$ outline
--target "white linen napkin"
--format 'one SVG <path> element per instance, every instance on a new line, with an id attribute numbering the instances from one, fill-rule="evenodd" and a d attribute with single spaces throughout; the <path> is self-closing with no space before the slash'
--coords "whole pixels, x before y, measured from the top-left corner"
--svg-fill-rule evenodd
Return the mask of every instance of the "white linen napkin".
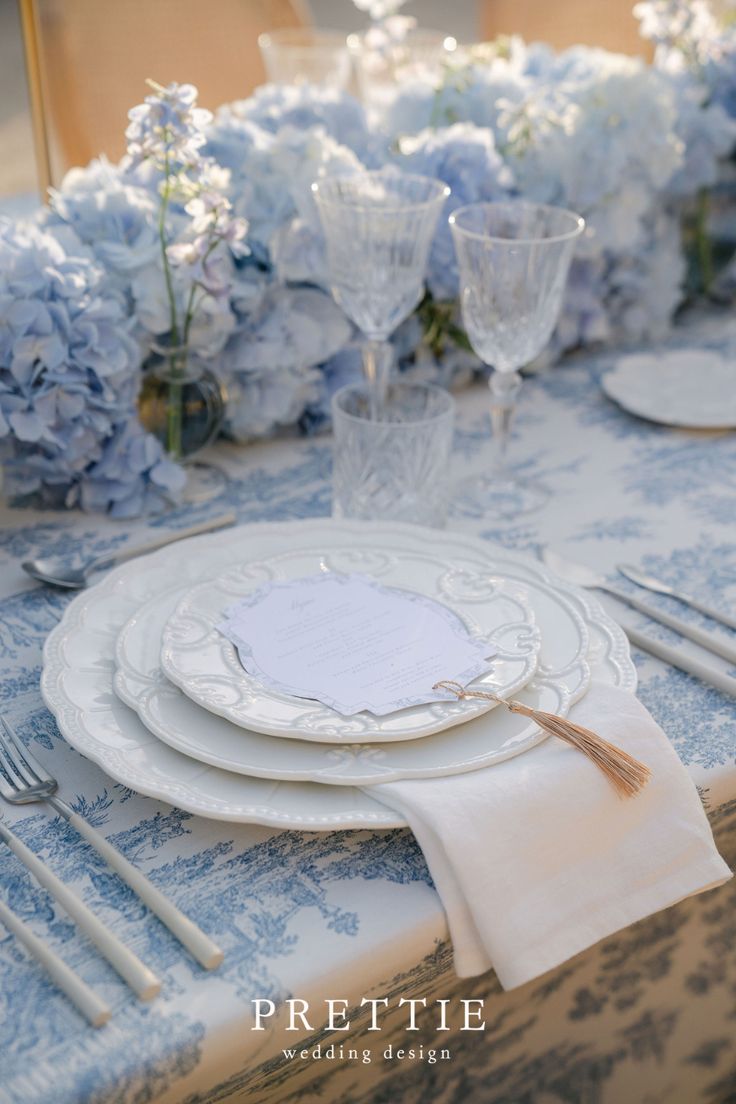
<path id="1" fill-rule="evenodd" d="M 679 900 L 726 882 L 732 874 L 716 849 L 712 833 L 696 789 L 667 737 L 632 693 L 594 682 L 585 697 L 571 709 L 571 720 L 588 727 L 650 766 L 653 775 L 636 797 L 622 800 L 600 770 L 582 754 L 555 738 L 498 765 L 452 777 L 391 782 L 371 787 L 371 794 L 406 817 L 422 849 L 448 918 L 457 975 L 476 976 L 493 966 L 504 989 L 514 988 L 549 970 L 612 933 Z"/>

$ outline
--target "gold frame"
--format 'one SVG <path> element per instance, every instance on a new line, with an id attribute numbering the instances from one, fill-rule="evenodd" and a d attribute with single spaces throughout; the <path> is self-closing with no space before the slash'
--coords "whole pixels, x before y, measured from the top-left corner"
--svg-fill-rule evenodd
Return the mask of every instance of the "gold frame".
<path id="1" fill-rule="evenodd" d="M 50 144 L 45 109 L 43 74 L 40 57 L 38 16 L 34 0 L 18 0 L 24 49 L 27 82 L 30 101 L 38 186 L 44 204 L 48 201 L 52 177 Z"/>
<path id="2" fill-rule="evenodd" d="M 83 3 L 67 0 L 51 4 L 43 0 L 17 0 L 23 43 L 27 84 L 30 104 L 38 187 L 42 202 L 49 203 L 49 188 L 58 181 L 66 169 L 85 162 L 98 153 L 98 148 L 88 149 L 84 141 L 85 129 L 75 115 L 76 97 L 79 93 L 79 80 L 66 83 L 59 80 L 60 69 L 70 60 L 64 56 L 67 45 L 64 15 L 83 15 L 87 3 L 96 11 L 105 6 L 103 0 L 87 0 Z M 303 0 L 241 0 L 240 0 L 230 7 L 257 14 L 259 22 L 268 25 L 273 13 L 278 12 L 277 25 L 304 25 L 308 12 Z M 155 7 L 159 0 L 136 0 L 137 4 Z M 49 14 L 60 17 L 50 21 Z"/>

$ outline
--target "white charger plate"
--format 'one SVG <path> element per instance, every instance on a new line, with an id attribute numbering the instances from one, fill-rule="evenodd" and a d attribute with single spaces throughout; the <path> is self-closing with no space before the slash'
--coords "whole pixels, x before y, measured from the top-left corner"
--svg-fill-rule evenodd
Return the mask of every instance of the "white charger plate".
<path id="1" fill-rule="evenodd" d="M 545 738 L 536 725 L 520 715 L 498 709 L 491 721 L 486 716 L 419 739 L 387 742 L 378 747 L 358 742 L 331 744 L 280 738 L 249 731 L 199 707 L 166 678 L 159 663 L 160 641 L 166 622 L 186 588 L 179 587 L 151 599 L 130 619 L 117 638 L 115 686 L 116 694 L 136 711 L 148 729 L 171 746 L 198 760 L 251 776 L 315 781 L 330 784 L 366 785 L 410 777 L 434 777 L 474 770 L 521 753 Z M 551 597 L 546 618 L 547 674 L 526 684 L 525 702 L 566 716 L 571 702 L 583 694 L 588 685 L 588 634 L 583 620 L 568 600 L 542 582 L 525 586 L 531 605 L 540 588 Z M 524 658 L 523 652 L 529 645 L 525 624 L 517 625 L 511 641 L 504 632 L 504 648 L 494 662 L 494 677 L 502 682 Z M 469 616 L 469 609 L 493 609 L 509 583 L 494 574 L 488 597 L 466 595 L 454 607 Z M 275 574 L 300 573 L 303 565 L 302 553 L 290 553 L 267 561 Z M 508 653 L 509 643 L 521 646 L 522 654 L 516 658 Z M 407 567 L 416 561 L 405 554 L 400 557 Z M 512 594 L 518 595 L 521 584 L 515 581 Z"/>
<path id="2" fill-rule="evenodd" d="M 473 681 L 474 687 L 508 697 L 520 690 L 533 676 L 541 643 L 533 612 L 518 582 L 496 576 L 483 601 L 451 595 L 452 561 L 432 548 L 417 552 L 398 547 L 384 536 L 381 544 L 365 545 L 358 549 L 344 541 L 330 549 L 296 549 L 265 561 L 240 563 L 186 591 L 165 624 L 161 639 L 160 662 L 165 677 L 205 710 L 253 732 L 325 743 L 378 743 L 417 739 L 456 726 L 495 708 L 496 703 L 483 699 L 434 701 L 378 716 L 365 711 L 346 718 L 321 702 L 293 696 L 268 687 L 243 669 L 235 645 L 217 629 L 227 608 L 266 582 L 310 576 L 320 572 L 345 573 L 345 558 L 349 555 L 352 571 L 375 578 L 383 585 L 422 594 L 453 610 L 474 638 L 485 640 L 496 650 L 490 671 Z"/>
<path id="3" fill-rule="evenodd" d="M 210 818 L 305 830 L 403 827 L 404 820 L 361 789 L 304 782 L 278 782 L 248 777 L 203 764 L 163 744 L 112 691 L 116 635 L 154 585 L 164 592 L 175 578 L 184 583 L 195 580 L 204 561 L 215 574 L 245 551 L 256 559 L 293 547 L 330 547 L 337 538 L 347 538 L 355 545 L 368 538 L 373 544 L 389 536 L 409 550 L 422 550 L 428 543 L 442 547 L 456 561 L 455 587 L 468 594 L 484 587 L 477 579 L 477 561 L 486 564 L 489 573 L 504 563 L 506 575 L 527 583 L 540 578 L 567 597 L 585 620 L 590 638 L 588 657 L 594 679 L 633 691 L 637 684 L 625 634 L 590 595 L 556 582 L 539 563 L 468 537 L 462 538 L 406 525 L 315 520 L 249 525 L 229 532 L 189 539 L 115 569 L 101 583 L 76 597 L 46 641 L 41 690 L 66 740 L 124 786 Z M 542 606 L 555 599 L 544 595 Z"/>
<path id="4" fill-rule="evenodd" d="M 691 348 L 660 352 L 630 354 L 619 359 L 613 369 L 602 377 L 601 384 L 605 393 L 627 411 L 656 423 L 687 428 L 708 428 L 712 429 L 736 427 L 736 361 L 711 350 Z"/>

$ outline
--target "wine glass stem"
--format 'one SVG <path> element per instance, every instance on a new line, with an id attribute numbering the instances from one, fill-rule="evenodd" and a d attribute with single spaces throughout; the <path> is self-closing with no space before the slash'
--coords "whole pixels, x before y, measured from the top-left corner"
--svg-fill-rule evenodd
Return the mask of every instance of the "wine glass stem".
<path id="1" fill-rule="evenodd" d="M 375 420 L 379 417 L 385 402 L 393 360 L 393 347 L 389 341 L 367 340 L 363 346 L 363 370 L 369 386 L 370 394 L 371 417 Z"/>
<path id="2" fill-rule="evenodd" d="M 493 442 L 492 471 L 495 477 L 507 475 L 506 455 L 512 423 L 515 412 L 522 383 L 522 378 L 518 372 L 505 372 L 493 371 L 489 381 L 491 396 L 491 406 L 490 410 Z"/>

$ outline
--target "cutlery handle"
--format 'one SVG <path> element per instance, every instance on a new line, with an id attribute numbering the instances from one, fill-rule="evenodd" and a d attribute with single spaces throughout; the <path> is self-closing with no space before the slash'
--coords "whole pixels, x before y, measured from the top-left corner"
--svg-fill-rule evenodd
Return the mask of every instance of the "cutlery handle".
<path id="1" fill-rule="evenodd" d="M 684 637 L 689 639 L 710 651 L 724 658 L 730 662 L 736 664 L 736 646 L 722 639 L 713 633 L 690 624 L 677 617 L 667 613 L 632 595 L 615 587 L 605 586 L 604 590 L 624 603 L 664 625 L 674 630 Z"/>
<path id="2" fill-rule="evenodd" d="M 87 571 L 99 570 L 118 565 L 138 556 L 153 552 L 170 544 L 199 535 L 216 531 L 234 524 L 237 520 L 235 514 L 231 512 L 214 519 L 203 522 L 186 530 L 174 532 L 168 532 L 147 543 L 124 548 L 110 555 L 105 555 L 94 560 L 87 566 Z"/>
<path id="3" fill-rule="evenodd" d="M 59 800 L 52 798 L 51 803 L 105 860 L 112 869 L 127 883 L 147 906 L 206 969 L 214 969 L 222 963 L 224 956 L 223 951 L 190 919 L 186 916 L 154 886 L 144 874 L 134 866 L 99 832 L 84 819 Z"/>
<path id="4" fill-rule="evenodd" d="M 736 617 L 715 609 L 689 595 L 680 594 L 675 591 L 674 596 L 681 599 L 683 602 L 714 620 L 732 629 L 736 630 Z"/>
<path id="5" fill-rule="evenodd" d="M 0 837 L 40 883 L 62 906 L 79 927 L 90 939 L 113 967 L 142 1000 L 150 1000 L 160 992 L 161 983 L 154 973 L 100 921 L 96 915 L 18 838 L 4 824 L 0 824 Z"/>
<path id="6" fill-rule="evenodd" d="M 45 969 L 57 986 L 77 1008 L 93 1027 L 100 1027 L 109 1021 L 111 1014 L 109 1006 L 49 947 L 18 917 L 0 900 L 0 921 Z"/>
<path id="7" fill-rule="evenodd" d="M 712 667 L 678 649 L 656 640 L 632 628 L 625 626 L 625 631 L 632 644 L 669 664 L 698 678 L 726 694 L 736 698 L 736 678 Z"/>

